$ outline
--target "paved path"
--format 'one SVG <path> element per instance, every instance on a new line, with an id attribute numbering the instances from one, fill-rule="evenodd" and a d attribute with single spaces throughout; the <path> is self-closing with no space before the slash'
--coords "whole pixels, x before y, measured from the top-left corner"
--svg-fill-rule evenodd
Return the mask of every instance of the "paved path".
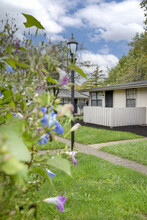
<path id="1" fill-rule="evenodd" d="M 134 139 L 124 140 L 109 142 L 105 143 L 94 144 L 90 145 L 87 146 L 93 147 L 98 149 L 102 147 L 107 146 L 118 144 L 122 143 L 133 142 L 145 140 L 147 140 L 147 138 L 142 138 L 138 139 Z"/>
<path id="2" fill-rule="evenodd" d="M 101 158 L 106 160 L 117 165 L 119 165 L 136 170 L 146 175 L 147 175 L 147 166 L 125 159 L 119 157 L 111 154 L 97 150 L 101 147 L 110 145 L 115 144 L 130 142 L 136 141 L 147 140 L 147 138 L 141 138 L 143 139 L 128 140 L 122 141 L 118 141 L 106 143 L 91 145 L 85 145 L 75 142 L 75 147 L 78 151 L 86 154 L 90 154 Z M 70 140 L 59 137 L 56 138 L 61 142 L 63 142 L 70 146 L 71 142 Z"/>

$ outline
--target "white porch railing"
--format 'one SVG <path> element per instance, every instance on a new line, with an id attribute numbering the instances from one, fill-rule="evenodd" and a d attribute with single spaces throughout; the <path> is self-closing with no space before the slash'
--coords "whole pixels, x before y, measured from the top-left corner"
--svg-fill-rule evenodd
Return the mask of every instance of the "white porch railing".
<path id="1" fill-rule="evenodd" d="M 90 106 L 85 106 L 84 109 L 84 122 L 89 123 L 107 126 L 113 127 L 118 126 L 137 125 L 147 124 L 146 123 L 146 107 L 127 108 L 106 108 Z"/>

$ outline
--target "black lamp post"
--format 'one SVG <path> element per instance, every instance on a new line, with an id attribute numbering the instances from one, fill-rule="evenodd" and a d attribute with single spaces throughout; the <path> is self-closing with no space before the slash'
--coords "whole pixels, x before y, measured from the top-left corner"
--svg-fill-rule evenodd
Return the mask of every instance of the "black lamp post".
<path id="1" fill-rule="evenodd" d="M 71 39 L 68 41 L 67 45 L 68 44 L 69 49 L 71 57 L 71 63 L 75 63 L 75 55 L 78 48 L 78 43 L 74 38 L 72 33 Z M 72 83 L 71 90 L 71 103 L 74 107 L 74 111 L 75 111 L 74 95 L 74 70 L 71 70 L 71 85 Z M 71 132 L 71 151 L 73 151 L 74 141 L 74 132 Z M 71 121 L 71 127 L 73 127 L 74 123 L 74 121 Z M 73 113 L 73 118 L 74 116 L 74 112 Z"/>

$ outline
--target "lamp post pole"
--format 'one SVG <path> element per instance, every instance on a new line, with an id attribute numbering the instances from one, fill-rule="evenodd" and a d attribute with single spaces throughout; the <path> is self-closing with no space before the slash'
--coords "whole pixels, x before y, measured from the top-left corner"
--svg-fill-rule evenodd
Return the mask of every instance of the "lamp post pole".
<path id="1" fill-rule="evenodd" d="M 71 90 L 71 103 L 74 107 L 74 112 L 75 110 L 75 106 L 74 97 L 74 70 L 71 70 L 71 85 L 72 83 Z M 71 132 L 71 151 L 73 151 L 74 143 L 74 132 L 75 131 Z M 72 119 L 71 123 L 71 127 L 73 127 L 74 126 L 74 122 Z M 71 63 L 73 63 L 73 55 L 71 55 Z M 74 113 L 73 111 L 73 118 L 74 120 Z"/>
<path id="2" fill-rule="evenodd" d="M 71 39 L 67 42 L 69 43 L 67 43 L 70 50 L 71 60 L 72 65 L 75 61 L 75 55 L 78 48 L 78 43 L 74 38 L 72 33 Z M 71 90 L 71 103 L 74 107 L 74 110 L 75 112 L 75 108 L 74 95 L 74 70 L 71 70 L 71 85 L 72 83 Z M 71 151 L 73 151 L 74 143 L 74 132 L 71 132 Z M 74 112 L 73 113 L 73 120 L 71 122 L 71 127 L 75 126 L 74 125 Z"/>

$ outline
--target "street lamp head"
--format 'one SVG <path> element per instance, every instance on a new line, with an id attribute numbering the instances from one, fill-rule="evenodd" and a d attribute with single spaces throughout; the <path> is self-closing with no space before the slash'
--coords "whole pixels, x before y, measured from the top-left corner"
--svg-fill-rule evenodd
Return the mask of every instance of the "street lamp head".
<path id="1" fill-rule="evenodd" d="M 68 42 L 69 43 L 67 43 L 70 50 L 70 54 L 71 56 L 75 55 L 76 52 L 78 48 L 78 42 L 74 39 L 73 32 L 71 38 Z"/>

